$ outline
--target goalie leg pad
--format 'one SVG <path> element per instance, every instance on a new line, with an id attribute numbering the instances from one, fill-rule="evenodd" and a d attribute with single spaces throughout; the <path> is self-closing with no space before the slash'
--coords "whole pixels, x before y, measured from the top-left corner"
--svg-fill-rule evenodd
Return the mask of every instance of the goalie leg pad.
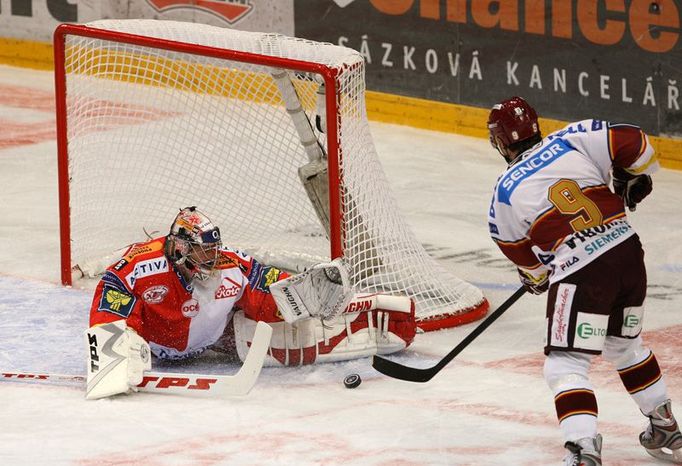
<path id="1" fill-rule="evenodd" d="M 383 295 L 362 295 L 356 297 L 347 308 L 345 312 L 331 319 L 323 320 L 316 318 L 301 319 L 293 323 L 282 322 L 272 323 L 273 333 L 265 366 L 297 366 L 323 362 L 333 362 L 365 357 L 377 354 L 389 354 L 402 350 L 411 344 L 416 332 L 416 323 L 413 303 L 409 298 Z M 240 311 L 235 314 L 234 323 L 237 352 L 242 361 L 248 351 L 251 338 L 255 330 L 256 321 L 251 320 Z M 357 309 L 353 312 L 347 312 L 351 309 Z"/>
<path id="2" fill-rule="evenodd" d="M 133 330 L 127 327 L 125 321 L 122 320 L 89 328 L 85 335 L 86 344 L 88 348 L 86 399 L 97 399 L 131 391 L 137 391 L 137 385 L 142 382 L 144 370 L 151 370 L 151 353 L 148 343 Z"/>

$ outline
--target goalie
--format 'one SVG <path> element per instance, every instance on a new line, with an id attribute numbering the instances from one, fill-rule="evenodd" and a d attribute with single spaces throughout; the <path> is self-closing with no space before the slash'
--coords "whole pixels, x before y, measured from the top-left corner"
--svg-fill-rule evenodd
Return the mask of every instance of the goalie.
<path id="1" fill-rule="evenodd" d="M 400 351 L 412 342 L 416 329 L 413 302 L 407 297 L 380 295 L 357 295 L 349 288 L 346 269 L 340 260 L 318 265 L 301 274 L 292 276 L 274 267 L 264 265 L 245 254 L 223 246 L 219 229 L 203 214 L 194 207 L 186 207 L 177 214 L 167 236 L 132 245 L 118 262 L 108 268 L 96 288 L 90 312 L 88 382 L 88 398 L 99 398 L 133 390 L 141 382 L 144 371 L 151 368 L 150 354 L 159 359 L 182 359 L 194 357 L 208 350 L 233 354 L 244 360 L 258 321 L 267 322 L 274 328 L 265 364 L 290 366 L 343 360 Z M 98 340 L 99 351 L 93 351 L 93 340 Z"/>

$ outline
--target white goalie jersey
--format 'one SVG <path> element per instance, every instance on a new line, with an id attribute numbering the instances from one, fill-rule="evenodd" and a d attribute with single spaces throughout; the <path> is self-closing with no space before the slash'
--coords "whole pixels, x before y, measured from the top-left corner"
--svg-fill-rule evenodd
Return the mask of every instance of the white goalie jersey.
<path id="1" fill-rule="evenodd" d="M 635 234 L 626 217 L 623 199 L 609 189 L 612 167 L 620 167 L 635 175 L 654 172 L 658 166 L 654 152 L 646 135 L 636 126 L 610 123 L 598 120 L 582 120 L 551 134 L 516 160 L 499 178 L 496 184 L 489 213 L 489 228 L 491 236 L 506 256 L 522 269 L 537 277 L 549 270 L 553 283 L 581 268 L 603 253 Z"/>

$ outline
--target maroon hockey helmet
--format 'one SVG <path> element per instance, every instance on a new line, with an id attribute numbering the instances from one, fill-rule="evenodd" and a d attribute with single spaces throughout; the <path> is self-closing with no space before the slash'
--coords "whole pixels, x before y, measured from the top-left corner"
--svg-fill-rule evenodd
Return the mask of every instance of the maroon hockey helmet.
<path id="1" fill-rule="evenodd" d="M 540 134 L 537 114 L 534 108 L 521 97 L 515 96 L 492 106 L 487 122 L 491 144 L 502 153 L 500 145 L 506 148 L 516 143 L 521 142 L 532 137 Z"/>

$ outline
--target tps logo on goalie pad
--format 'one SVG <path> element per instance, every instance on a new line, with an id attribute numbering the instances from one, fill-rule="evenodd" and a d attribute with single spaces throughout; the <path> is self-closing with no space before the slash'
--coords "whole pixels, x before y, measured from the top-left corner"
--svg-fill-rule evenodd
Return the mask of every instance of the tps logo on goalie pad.
<path id="1" fill-rule="evenodd" d="M 199 10 L 210 13 L 231 24 L 233 24 L 239 21 L 253 10 L 253 6 L 250 1 L 246 0 L 150 0 L 146 2 L 151 5 L 155 10 L 161 13 L 177 9 L 192 9 Z"/>

